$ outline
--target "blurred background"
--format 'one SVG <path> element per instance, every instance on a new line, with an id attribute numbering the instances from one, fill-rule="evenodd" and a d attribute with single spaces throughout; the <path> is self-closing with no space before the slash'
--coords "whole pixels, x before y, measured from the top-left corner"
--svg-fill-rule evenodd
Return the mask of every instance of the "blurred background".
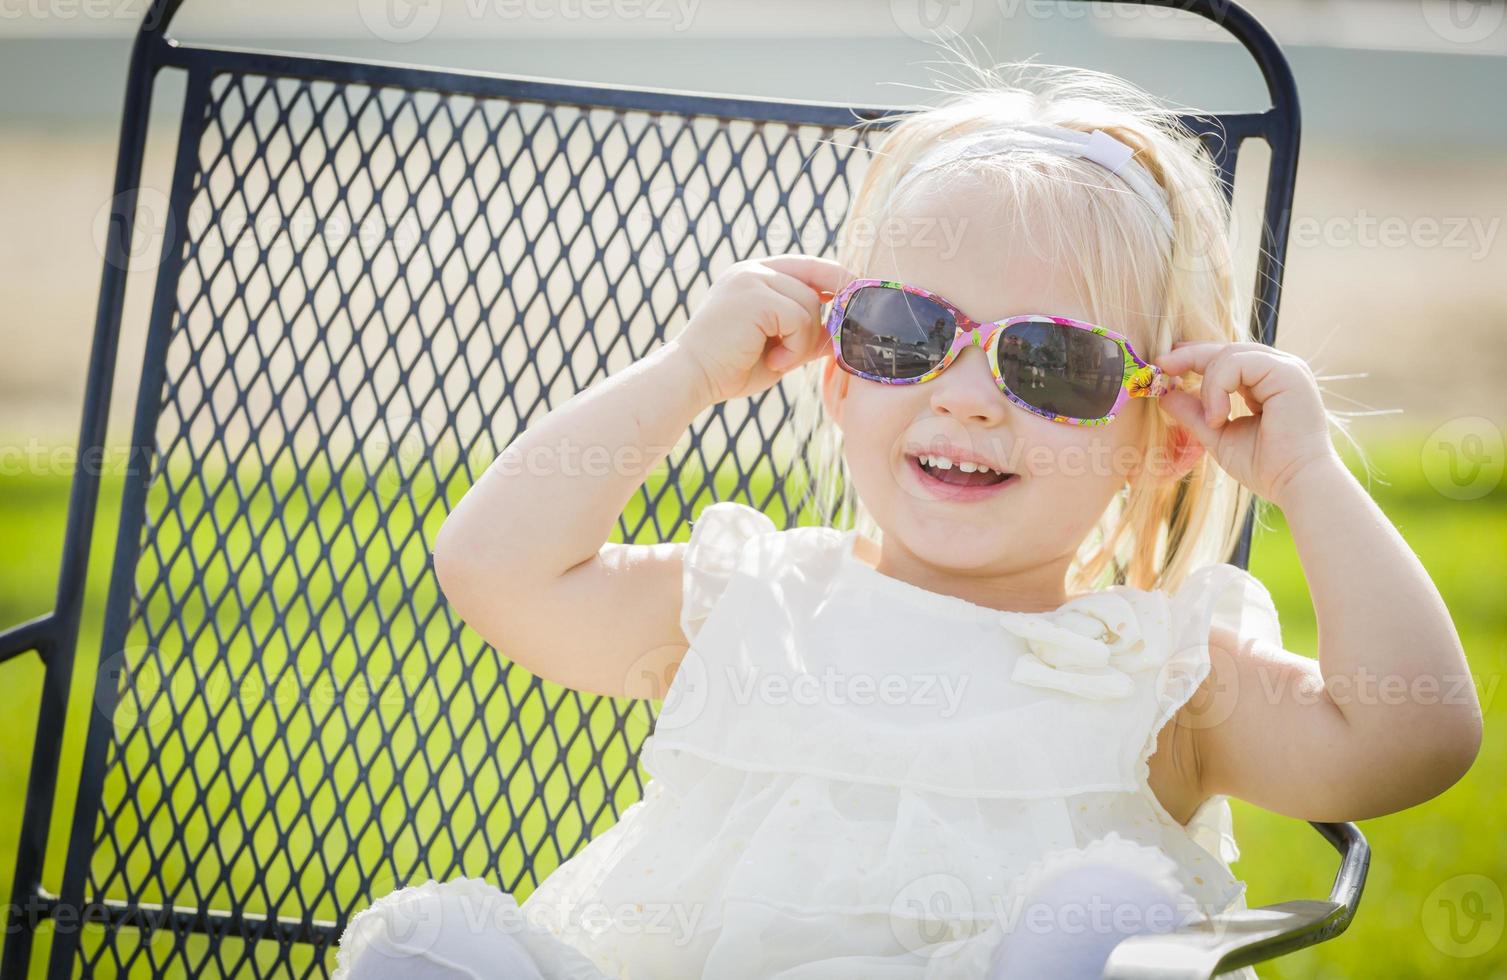
<path id="1" fill-rule="evenodd" d="M 1507 419 L 1507 247 L 1500 232 L 1507 205 L 1507 3 L 1469 0 L 1253 0 L 1247 5 L 1278 38 L 1295 71 L 1303 113 L 1302 149 L 1277 344 L 1310 359 L 1370 468 L 1335 434 L 1355 469 L 1434 575 L 1461 631 L 1487 718 L 1487 744 L 1473 773 L 1444 795 L 1400 814 L 1361 823 L 1376 851 L 1359 919 L 1342 938 L 1259 968 L 1268 977 L 1506 977 L 1507 859 L 1500 834 L 1501 706 L 1495 694 L 1507 649 L 1507 492 L 1502 483 Z M 1213 111 L 1264 108 L 1264 86 L 1245 52 L 1206 22 L 1173 11 L 1031 0 L 762 0 L 670 0 L 638 3 L 362 0 L 187 0 L 173 34 L 188 40 L 572 80 L 865 105 L 913 105 L 931 100 L 958 75 L 929 37 L 954 32 L 984 63 L 1026 57 L 1118 73 L 1178 105 Z M 145 0 L 0 0 L 0 522 L 0 628 L 51 609 L 93 322 L 131 35 L 145 10 Z M 1326 895 L 1336 857 L 1308 826 L 1235 803 L 1250 905 Z M 0 762 L 0 902 L 8 890 L 41 672 L 29 658 L 0 667 L 0 711 L 13 722 Z M 1313 656 L 1318 643 L 1302 570 L 1278 516 L 1257 535 L 1252 566 L 1278 597 L 1288 648 Z M 153 270 L 132 271 L 112 413 L 111 443 L 125 443 Z M 143 200 L 166 190 L 180 87 L 170 75 L 159 85 Z M 1240 174 L 1236 233 L 1250 250 L 1265 153 L 1251 145 Z M 106 482 L 99 523 L 109 530 L 119 484 Z M 85 681 L 97 652 L 82 644 L 76 681 Z M 76 771 L 78 741 L 72 725 L 62 772 Z"/>

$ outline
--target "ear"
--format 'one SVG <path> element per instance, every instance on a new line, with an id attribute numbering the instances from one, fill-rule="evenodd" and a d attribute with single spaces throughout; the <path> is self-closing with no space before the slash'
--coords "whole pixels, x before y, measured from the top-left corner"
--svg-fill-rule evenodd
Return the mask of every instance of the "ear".
<path id="1" fill-rule="evenodd" d="M 850 376 L 847 372 L 840 369 L 835 358 L 827 357 L 822 371 L 821 394 L 823 403 L 829 417 L 841 423 L 841 410 L 847 395 Z"/>
<path id="2" fill-rule="evenodd" d="M 1129 477 L 1132 481 L 1145 475 L 1158 484 L 1174 483 L 1184 477 L 1204 454 L 1205 448 L 1191 430 L 1180 425 L 1172 424 L 1166 444 L 1153 447 L 1142 461 L 1134 466 Z"/>

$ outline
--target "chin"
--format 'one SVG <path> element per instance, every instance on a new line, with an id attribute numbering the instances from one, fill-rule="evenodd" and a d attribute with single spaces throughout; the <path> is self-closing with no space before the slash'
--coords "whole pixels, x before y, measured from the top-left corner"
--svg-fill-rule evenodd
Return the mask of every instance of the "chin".
<path id="1" fill-rule="evenodd" d="M 913 505 L 898 523 L 885 526 L 898 528 L 889 535 L 918 559 L 935 567 L 964 571 L 970 571 L 999 562 L 1009 554 L 1010 542 L 1021 540 L 1007 522 L 988 522 L 981 525 L 976 518 L 945 513 L 925 512 Z"/>

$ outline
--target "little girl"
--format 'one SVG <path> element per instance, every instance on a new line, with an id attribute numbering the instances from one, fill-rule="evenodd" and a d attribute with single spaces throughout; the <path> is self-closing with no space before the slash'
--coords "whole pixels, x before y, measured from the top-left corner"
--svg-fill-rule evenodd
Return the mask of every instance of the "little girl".
<path id="1" fill-rule="evenodd" d="M 1228 213 L 1212 161 L 1172 113 L 1118 79 L 1064 69 L 1031 90 L 1004 84 L 907 115 L 884 134 L 847 219 L 889 231 L 861 245 L 846 236 L 837 262 L 796 253 L 736 263 L 720 276 L 682 334 L 523 432 L 459 503 L 436 540 L 435 567 L 446 595 L 464 620 L 524 669 L 582 692 L 665 699 L 641 760 L 653 779 L 619 822 L 552 873 L 521 906 L 483 879 L 428 882 L 383 897 L 352 920 L 339 947 L 337 977 L 784 980 L 1096 977 L 1117 942 L 1245 908 L 1228 796 L 1303 820 L 1342 821 L 1388 814 L 1440 794 L 1470 767 L 1482 720 L 1457 633 L 1425 569 L 1336 454 L 1315 377 L 1300 358 L 1244 339 L 1226 240 Z M 703 508 L 687 542 L 646 546 L 606 542 L 625 505 L 691 422 L 711 404 L 760 394 L 798 369 L 841 439 L 840 482 L 858 513 L 847 525 L 780 528 L 760 510 L 730 500 Z M 1322 638 L 1318 661 L 1285 651 L 1271 595 L 1228 556 L 1252 493 L 1284 510 L 1312 593 Z"/>

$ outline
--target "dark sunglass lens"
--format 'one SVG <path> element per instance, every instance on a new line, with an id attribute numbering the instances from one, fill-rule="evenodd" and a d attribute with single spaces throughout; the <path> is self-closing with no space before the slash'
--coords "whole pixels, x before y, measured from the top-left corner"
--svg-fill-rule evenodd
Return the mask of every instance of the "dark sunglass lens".
<path id="1" fill-rule="evenodd" d="M 893 287 L 867 286 L 857 290 L 848 300 L 840 330 L 841 355 L 844 361 L 856 370 L 879 377 L 899 380 L 920 377 L 944 360 L 955 334 L 955 321 L 950 311 L 932 300 Z"/>
<path id="2" fill-rule="evenodd" d="M 998 340 L 999 368 L 1007 386 L 1022 400 L 1048 413 L 1079 419 L 1096 419 L 1109 414 L 1118 397 L 1124 378 L 1124 359 L 1120 346 L 1111 339 L 1091 331 L 1047 321 L 1027 321 L 1009 326 Z"/>

